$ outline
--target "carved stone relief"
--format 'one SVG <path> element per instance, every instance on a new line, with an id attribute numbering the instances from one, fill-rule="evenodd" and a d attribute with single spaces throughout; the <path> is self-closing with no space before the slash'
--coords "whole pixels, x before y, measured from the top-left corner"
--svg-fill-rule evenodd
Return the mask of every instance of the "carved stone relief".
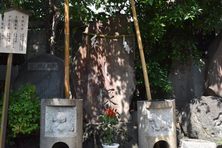
<path id="1" fill-rule="evenodd" d="M 77 117 L 76 112 L 76 108 L 74 107 L 58 107 L 48 106 L 46 107 L 45 124 L 45 136 L 48 137 L 74 137 L 76 133 L 76 119 Z"/>
<path id="2" fill-rule="evenodd" d="M 167 108 L 165 109 L 151 109 L 147 110 L 147 123 L 148 127 L 147 131 L 149 135 L 168 135 L 173 133 L 173 110 L 171 108 Z"/>

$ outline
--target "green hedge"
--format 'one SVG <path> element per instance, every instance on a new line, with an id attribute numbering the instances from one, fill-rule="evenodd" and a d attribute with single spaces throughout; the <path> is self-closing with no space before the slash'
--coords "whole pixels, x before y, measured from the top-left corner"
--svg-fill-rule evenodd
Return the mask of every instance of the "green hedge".
<path id="1" fill-rule="evenodd" d="M 40 124 L 40 100 L 36 93 L 36 89 L 34 85 L 29 84 L 25 84 L 17 90 L 11 92 L 10 95 L 9 105 L 8 116 L 8 122 L 7 133 L 9 137 L 14 138 L 19 136 L 33 134 L 39 132 Z M 0 112 L 2 115 L 2 98 L 1 101 L 1 108 Z"/>

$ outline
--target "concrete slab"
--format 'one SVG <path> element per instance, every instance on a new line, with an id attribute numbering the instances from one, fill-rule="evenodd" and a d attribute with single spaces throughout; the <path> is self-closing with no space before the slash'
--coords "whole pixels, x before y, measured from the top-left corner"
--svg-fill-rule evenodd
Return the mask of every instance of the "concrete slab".
<path id="1" fill-rule="evenodd" d="M 181 139 L 180 143 L 181 147 L 179 148 L 215 148 L 217 147 L 216 143 L 204 140 L 198 139 Z"/>

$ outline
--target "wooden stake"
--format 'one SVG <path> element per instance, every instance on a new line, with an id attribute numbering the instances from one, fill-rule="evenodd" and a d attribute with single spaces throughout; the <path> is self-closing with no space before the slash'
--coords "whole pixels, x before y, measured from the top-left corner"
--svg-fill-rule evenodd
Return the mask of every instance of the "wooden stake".
<path id="1" fill-rule="evenodd" d="M 135 1 L 133 0 L 131 0 L 131 6 L 133 17 L 134 23 L 137 39 L 138 46 L 140 54 L 141 61 L 142 65 L 143 73 L 145 83 L 146 93 L 147 98 L 150 102 L 152 100 L 151 95 L 149 81 L 146 65 L 144 53 L 142 42 L 139 26 L 137 16 L 135 5 Z"/>
<path id="2" fill-rule="evenodd" d="M 68 98 L 70 97 L 70 79 L 69 75 L 70 69 L 69 62 L 70 64 L 69 53 L 69 47 L 70 41 L 69 36 L 70 38 L 69 22 L 69 0 L 65 0 L 65 10 L 64 8 L 65 12 L 64 11 L 65 19 L 65 31 L 64 29 L 65 35 L 65 75 L 64 73 L 65 77 L 64 81 L 65 89 L 65 97 Z"/>
<path id="3" fill-rule="evenodd" d="M 1 121 L 1 125 L 0 140 L 0 148 L 5 148 L 6 133 L 7 125 L 8 111 L 9 101 L 10 85 L 11 75 L 12 61 L 13 57 L 13 53 L 9 53 L 7 62 L 7 66 L 6 75 L 5 84 L 3 100 L 2 117 Z"/>

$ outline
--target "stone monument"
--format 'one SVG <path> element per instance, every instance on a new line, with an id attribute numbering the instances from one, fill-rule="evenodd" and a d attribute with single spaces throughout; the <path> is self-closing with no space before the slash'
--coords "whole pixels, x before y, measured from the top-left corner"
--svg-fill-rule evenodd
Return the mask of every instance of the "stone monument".
<path id="1" fill-rule="evenodd" d="M 40 148 L 67 148 L 81 148 L 82 146 L 82 100 L 78 99 L 59 99 L 56 98 L 52 99 L 42 99 L 41 102 L 41 126 L 40 135 L 41 133 L 40 142 Z"/>
<path id="2" fill-rule="evenodd" d="M 105 104 L 109 103 L 109 105 L 116 109 L 120 115 L 121 120 L 126 122 L 130 121 L 130 105 L 135 89 L 134 59 L 135 55 L 134 48 L 135 50 L 135 38 L 131 26 L 131 24 L 125 15 L 120 15 L 114 18 L 112 17 L 105 21 L 97 21 L 91 22 L 82 35 L 83 37 L 79 47 L 75 50 L 78 51 L 73 59 L 73 68 L 72 72 L 74 77 L 73 83 L 77 98 L 85 98 L 84 103 L 84 116 L 87 121 L 96 121 L 99 114 L 100 115 Z"/>
<path id="3" fill-rule="evenodd" d="M 138 125 L 139 143 L 139 147 L 142 148 L 155 148 L 158 144 L 160 147 L 173 148 L 177 148 L 176 136 L 175 117 L 175 101 L 173 100 L 166 100 L 164 101 L 139 101 L 137 102 L 138 110 Z"/>
<path id="4" fill-rule="evenodd" d="M 19 73 L 17 77 L 14 82 L 13 87 L 15 89 L 19 88 L 22 84 L 28 83 L 32 84 L 36 86 L 38 96 L 41 98 L 56 98 L 54 97 L 63 98 L 64 96 L 64 89 L 63 85 L 64 83 L 64 64 L 63 60 L 55 56 L 54 56 L 47 54 L 43 54 L 38 56 L 37 56 L 28 60 L 28 62 L 21 66 Z"/>

